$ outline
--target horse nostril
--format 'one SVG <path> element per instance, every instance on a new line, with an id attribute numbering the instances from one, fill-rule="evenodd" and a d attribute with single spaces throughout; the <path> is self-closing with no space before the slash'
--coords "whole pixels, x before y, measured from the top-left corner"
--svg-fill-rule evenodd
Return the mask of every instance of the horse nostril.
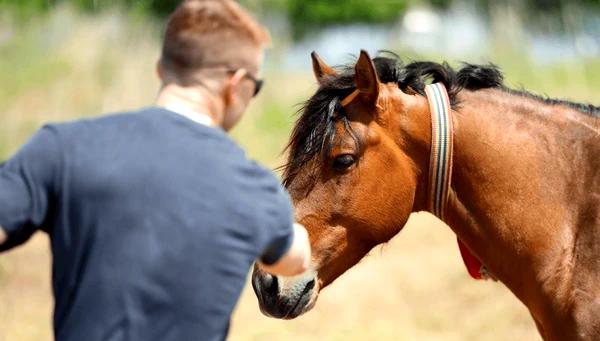
<path id="1" fill-rule="evenodd" d="M 315 286 L 315 279 L 313 279 L 308 282 L 307 283 L 305 287 L 305 292 L 309 292 L 308 291 L 313 289 Z"/>
<path id="2" fill-rule="evenodd" d="M 264 273 L 258 277 L 258 281 L 262 289 L 263 288 L 264 289 L 271 286 L 274 278 L 275 277 L 268 273 Z"/>
<path id="3" fill-rule="evenodd" d="M 264 298 L 273 297 L 277 295 L 279 290 L 277 277 L 265 272 L 257 275 L 252 279 L 252 284 L 255 291 L 258 295 Z"/>
<path id="4" fill-rule="evenodd" d="M 278 278 L 269 274 L 268 273 L 265 277 L 269 276 L 268 280 L 266 277 L 264 282 L 263 283 L 264 292 L 270 296 L 274 296 L 278 295 Z"/>

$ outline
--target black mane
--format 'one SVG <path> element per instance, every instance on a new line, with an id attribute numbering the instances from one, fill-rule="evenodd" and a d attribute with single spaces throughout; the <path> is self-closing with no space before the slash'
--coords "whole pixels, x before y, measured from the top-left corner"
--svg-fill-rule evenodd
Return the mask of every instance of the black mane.
<path id="1" fill-rule="evenodd" d="M 451 104 L 455 109 L 457 105 L 457 95 L 462 89 L 475 90 L 490 88 L 498 88 L 513 94 L 537 99 L 551 105 L 564 105 L 590 115 L 600 116 L 600 107 L 563 100 L 552 99 L 533 94 L 524 90 L 516 90 L 506 87 L 503 83 L 503 74 L 495 64 L 479 65 L 464 63 L 460 69 L 456 71 L 446 63 L 424 62 L 413 62 L 405 65 L 397 55 L 385 51 L 373 60 L 380 82 L 385 83 L 396 83 L 403 92 L 413 91 L 425 97 L 425 85 L 429 82 L 440 82 L 444 84 L 448 92 Z M 320 154 L 327 155 L 334 139 L 336 122 L 343 121 L 348 132 L 354 134 L 339 102 L 356 89 L 354 74 L 354 65 L 347 65 L 338 70 L 338 76 L 327 79 L 318 90 L 302 107 L 288 146 L 289 156 L 288 163 L 284 166 L 283 183 L 287 186 L 305 164 Z M 356 143 L 360 143 L 359 139 L 355 139 Z"/>

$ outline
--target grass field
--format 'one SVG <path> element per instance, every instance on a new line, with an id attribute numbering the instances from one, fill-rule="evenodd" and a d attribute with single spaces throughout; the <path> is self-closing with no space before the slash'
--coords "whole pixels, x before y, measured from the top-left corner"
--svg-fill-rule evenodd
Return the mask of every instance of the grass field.
<path id="1" fill-rule="evenodd" d="M 460 258 L 454 235 L 447 227 L 428 214 L 414 214 L 402 233 L 387 244 L 372 251 L 370 255 L 323 292 L 315 309 L 294 321 L 272 320 L 261 315 L 250 286 L 246 286 L 232 320 L 230 340 L 538 340 L 537 332 L 525 308 L 499 283 L 474 281 L 469 278 Z M 84 18 L 63 7 L 47 17 L 22 25 L 7 17 L 0 17 L 0 158 L 7 158 L 43 123 L 98 115 L 102 113 L 143 107 L 152 104 L 158 86 L 153 67 L 158 54 L 160 25 L 115 13 Z M 52 340 L 51 325 L 52 301 L 50 285 L 50 259 L 47 236 L 38 233 L 26 246 L 0 256 L 0 341 Z M 268 72 L 268 85 L 234 133 L 234 137 L 246 148 L 251 156 L 272 167 L 281 164 L 281 152 L 293 123 L 294 105 L 307 98 L 315 86 L 309 71 L 304 74 Z M 509 83 L 553 96 L 585 101 L 596 101 L 600 92 L 600 60 L 579 60 L 556 65 L 536 66 L 514 54 L 498 53 L 492 60 L 505 69 Z"/>

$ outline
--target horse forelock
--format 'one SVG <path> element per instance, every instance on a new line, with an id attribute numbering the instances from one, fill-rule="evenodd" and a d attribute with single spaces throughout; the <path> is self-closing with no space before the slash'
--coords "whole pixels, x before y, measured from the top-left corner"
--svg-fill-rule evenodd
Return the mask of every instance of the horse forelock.
<path id="1" fill-rule="evenodd" d="M 354 136 L 346 115 L 340 103 L 341 98 L 352 90 L 349 88 L 339 88 L 332 91 L 321 91 L 316 94 L 307 101 L 300 110 L 301 114 L 294 128 L 288 145 L 286 148 L 289 152 L 288 162 L 282 167 L 284 171 L 283 178 L 284 185 L 288 186 L 302 168 L 318 155 L 325 157 L 328 155 L 333 145 L 335 137 L 335 123 L 343 120 L 345 129 Z"/>

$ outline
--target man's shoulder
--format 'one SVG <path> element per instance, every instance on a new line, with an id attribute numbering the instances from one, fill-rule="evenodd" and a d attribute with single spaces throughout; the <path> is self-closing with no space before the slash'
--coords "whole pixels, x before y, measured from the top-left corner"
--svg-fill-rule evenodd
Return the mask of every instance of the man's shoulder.
<path id="1" fill-rule="evenodd" d="M 159 111 L 161 109 L 149 107 L 151 108 L 145 108 L 133 111 L 125 111 L 108 113 L 96 116 L 94 116 L 77 119 L 70 121 L 59 122 L 47 124 L 46 126 L 54 130 L 63 131 L 78 131 L 79 129 L 90 128 L 106 125 L 119 124 L 129 121 L 134 121 L 139 120 L 147 116 L 152 116 L 151 114 Z"/>
<path id="2" fill-rule="evenodd" d="M 147 138 L 147 141 L 160 141 L 161 135 L 166 139 L 170 139 L 174 136 L 181 138 L 187 136 L 184 132 L 186 130 L 184 125 L 178 124 L 177 119 L 161 108 L 155 107 L 147 107 L 137 110 L 116 112 L 108 113 L 97 116 L 83 118 L 69 121 L 46 124 L 45 127 L 56 132 L 61 138 L 74 142 L 73 140 L 86 140 L 89 138 L 102 139 L 102 137 L 113 138 L 117 136 L 128 137 L 137 136 L 141 138 Z M 223 132 L 221 135 L 217 132 L 201 131 L 202 135 L 206 135 L 223 141 L 227 143 L 230 142 Z M 216 130 L 207 128 L 206 130 Z M 196 137 L 200 136 L 196 133 Z"/>
<path id="3" fill-rule="evenodd" d="M 272 184 L 275 184 L 279 186 L 280 182 L 279 180 L 273 171 L 255 161 L 256 160 L 247 159 L 247 163 L 252 170 L 252 173 L 255 177 L 259 177 Z"/>
<path id="4" fill-rule="evenodd" d="M 238 186 L 247 190 L 248 198 L 253 204 L 252 206 L 258 205 L 277 206 L 281 204 L 286 204 L 289 199 L 286 192 L 283 187 L 280 180 L 273 170 L 271 170 L 251 160 L 246 160 L 245 165 L 245 171 L 239 174 L 240 182 L 244 185 Z"/>

